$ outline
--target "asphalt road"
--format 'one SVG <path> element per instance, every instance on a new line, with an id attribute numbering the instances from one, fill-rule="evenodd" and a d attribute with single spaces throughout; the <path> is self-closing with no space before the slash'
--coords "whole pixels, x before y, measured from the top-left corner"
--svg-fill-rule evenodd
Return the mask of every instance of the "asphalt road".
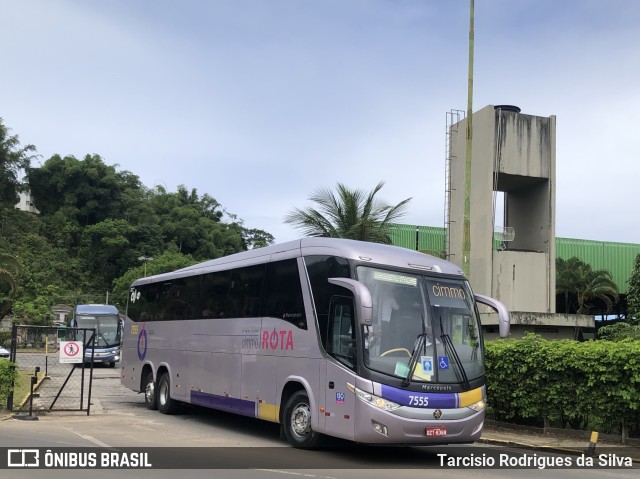
<path id="1" fill-rule="evenodd" d="M 419 477 L 476 478 L 502 477 L 537 478 L 557 477 L 574 479 L 603 478 L 638 478 L 638 470 L 581 468 L 577 469 L 513 469 L 453 468 L 441 466 L 442 454 L 452 457 L 497 457 L 502 453 L 514 458 L 536 454 L 531 451 L 481 445 L 466 447 L 362 447 L 339 441 L 332 442 L 329 448 L 317 451 L 304 451 L 291 448 L 279 437 L 279 425 L 222 412 L 186 406 L 177 415 L 169 416 L 145 409 L 143 397 L 121 386 L 119 382 L 119 368 L 98 367 L 94 371 L 91 413 L 61 411 L 38 415 L 38 420 L 18 420 L 9 418 L 0 422 L 0 448 L 47 448 L 56 447 L 87 448 L 125 448 L 168 447 L 159 459 L 166 465 L 185 469 L 123 470 L 91 470 L 91 478 L 139 477 L 183 479 L 200 477 L 257 478 L 263 479 L 328 478 L 374 478 L 415 479 Z M 57 477 L 86 479 L 88 470 L 26 470 L 6 469 L 0 471 L 2 478 Z M 196 460 L 215 465 L 216 470 L 188 469 Z M 206 449 L 176 449 L 185 447 Z"/>

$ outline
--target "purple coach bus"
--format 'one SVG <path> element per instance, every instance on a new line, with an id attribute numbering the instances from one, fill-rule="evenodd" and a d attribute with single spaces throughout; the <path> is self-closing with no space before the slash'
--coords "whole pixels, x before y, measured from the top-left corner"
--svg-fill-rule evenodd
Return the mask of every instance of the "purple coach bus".
<path id="1" fill-rule="evenodd" d="M 146 405 L 168 415 L 182 403 L 190 403 L 280 423 L 285 437 L 294 447 L 313 448 L 323 434 L 362 443 L 413 444 L 425 445 L 472 442 L 480 437 L 485 415 L 484 349 L 477 303 L 483 303 L 497 311 L 502 338 L 509 333 L 509 313 L 499 301 L 472 293 L 467 279 L 455 264 L 427 255 L 399 247 L 341 239 L 308 238 L 231 255 L 167 273 L 136 280 L 130 288 L 124 332 L 121 382 L 130 389 L 144 393 Z"/>

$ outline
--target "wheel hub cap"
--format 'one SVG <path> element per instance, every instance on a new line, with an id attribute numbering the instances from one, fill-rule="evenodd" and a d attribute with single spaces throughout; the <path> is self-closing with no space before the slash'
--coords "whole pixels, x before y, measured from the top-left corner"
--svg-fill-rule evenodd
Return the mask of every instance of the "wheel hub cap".
<path id="1" fill-rule="evenodd" d="M 291 419 L 291 424 L 293 432 L 300 436 L 305 436 L 310 432 L 311 426 L 311 418 L 310 411 L 309 407 L 305 404 L 301 404 L 294 409 Z"/>

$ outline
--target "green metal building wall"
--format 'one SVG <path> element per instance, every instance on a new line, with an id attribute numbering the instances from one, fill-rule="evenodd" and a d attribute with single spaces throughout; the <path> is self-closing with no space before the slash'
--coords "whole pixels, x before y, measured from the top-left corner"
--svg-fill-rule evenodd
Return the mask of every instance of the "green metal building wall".
<path id="1" fill-rule="evenodd" d="M 628 286 L 628 280 L 635 262 L 636 258 L 640 253 L 640 244 L 610 242 L 565 238 L 556 237 L 556 257 L 566 259 L 576 256 L 585 262 L 591 265 L 593 269 L 601 269 L 608 270 L 612 275 L 614 281 L 617 285 L 620 293 L 626 293 Z"/>
<path id="2" fill-rule="evenodd" d="M 610 272 L 621 293 L 626 293 L 628 286 L 627 282 L 636 259 L 640 252 L 640 244 L 599 241 L 556 237 L 556 257 L 566 259 L 575 256 L 589 264 L 595 269 L 604 269 Z M 418 226 L 412 225 L 392 225 L 390 232 L 394 245 L 430 253 L 435 255 L 445 250 L 445 229 L 441 227 Z M 499 242 L 495 241 L 495 247 L 499 247 Z"/>

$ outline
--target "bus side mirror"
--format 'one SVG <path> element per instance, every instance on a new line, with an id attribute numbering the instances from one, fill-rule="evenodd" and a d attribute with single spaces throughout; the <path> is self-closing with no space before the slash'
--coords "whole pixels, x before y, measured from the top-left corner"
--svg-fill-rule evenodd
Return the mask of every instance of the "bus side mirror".
<path id="1" fill-rule="evenodd" d="M 357 317 L 359 324 L 368 326 L 372 326 L 372 320 L 373 310 L 371 293 L 365 285 L 355 280 L 347 278 L 328 278 L 328 282 L 345 288 L 349 290 L 353 293 L 355 300 L 355 305 Z"/>
<path id="2" fill-rule="evenodd" d="M 490 307 L 495 310 L 498 314 L 499 320 L 499 334 L 501 338 L 505 338 L 509 336 L 510 330 L 510 314 L 505 305 L 499 301 L 493 298 L 478 294 L 474 294 L 476 302 L 486 305 Z"/>

